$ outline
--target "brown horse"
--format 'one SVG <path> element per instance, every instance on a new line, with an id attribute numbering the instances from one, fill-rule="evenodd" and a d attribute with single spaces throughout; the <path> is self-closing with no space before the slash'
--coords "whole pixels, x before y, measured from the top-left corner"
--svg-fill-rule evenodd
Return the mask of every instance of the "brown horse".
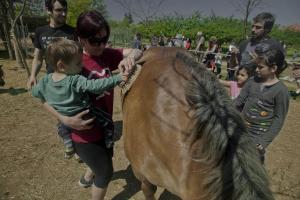
<path id="1" fill-rule="evenodd" d="M 2 65 L 0 65 L 0 86 L 4 86 L 5 85 L 4 76 L 4 72 L 2 68 Z"/>
<path id="2" fill-rule="evenodd" d="M 234 109 L 226 92 L 218 82 L 213 74 L 207 71 L 203 65 L 196 63 L 186 50 L 176 48 L 153 48 L 145 52 L 141 62 L 143 66 L 141 71 L 131 88 L 125 95 L 123 101 L 123 130 L 126 154 L 131 164 L 134 174 L 141 182 L 144 195 L 147 200 L 155 200 L 154 194 L 157 186 L 161 186 L 184 200 L 266 200 L 273 199 L 264 168 L 260 163 L 256 149 L 247 136 L 245 126 L 238 112 Z"/>

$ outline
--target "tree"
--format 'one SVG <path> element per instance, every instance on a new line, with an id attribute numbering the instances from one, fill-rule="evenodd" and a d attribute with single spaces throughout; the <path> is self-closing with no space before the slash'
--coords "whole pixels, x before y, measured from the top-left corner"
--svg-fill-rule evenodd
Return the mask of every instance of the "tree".
<path id="1" fill-rule="evenodd" d="M 106 18 L 108 17 L 108 14 L 106 5 L 103 0 L 102 1 L 100 0 L 91 0 L 90 8 L 98 11 L 99 12 Z"/>
<path id="2" fill-rule="evenodd" d="M 68 0 L 68 18 L 67 23 L 75 27 L 78 16 L 84 11 L 93 9 L 99 11 L 104 17 L 108 17 L 107 16 L 106 4 L 104 2 L 104 0 L 75 0 L 77 1 L 72 0 Z"/>
<path id="3" fill-rule="evenodd" d="M 16 33 L 16 29 L 17 21 L 19 20 L 23 13 L 25 9 L 26 4 L 26 0 L 23 0 L 23 4 L 21 9 L 19 13 L 16 16 L 14 12 L 13 13 L 14 9 L 13 4 L 9 2 L 9 5 L 8 9 L 10 14 L 11 28 L 10 30 L 11 38 L 12 39 L 15 52 L 15 56 L 18 64 L 19 64 L 19 67 L 24 68 L 26 69 L 28 77 L 30 76 L 30 71 L 26 61 L 26 59 L 22 49 L 20 40 L 17 34 Z"/>
<path id="4" fill-rule="evenodd" d="M 27 0 L 26 3 L 26 5 L 23 12 L 23 16 L 45 16 L 46 14 L 45 9 L 45 5 L 44 7 L 45 1 L 43 0 Z M 18 14 L 22 8 L 22 2 L 24 1 L 15 1 L 14 9 Z"/>
<path id="5" fill-rule="evenodd" d="M 5 46 L 6 44 L 6 49 L 8 50 L 9 56 L 10 59 L 14 59 L 14 56 L 13 49 L 10 37 L 9 30 L 9 19 L 7 18 L 8 14 L 8 3 L 7 1 L 3 1 L 1 0 L 0 3 L 0 15 L 2 22 L 3 29 L 5 41 L 6 41 Z"/>
<path id="6" fill-rule="evenodd" d="M 140 21 L 141 22 L 146 23 L 153 19 L 158 13 L 161 6 L 164 2 L 166 0 L 159 0 L 155 1 L 151 0 L 113 0 L 114 2 L 118 4 L 134 17 Z"/>
<path id="7" fill-rule="evenodd" d="M 123 23 L 124 23 L 128 25 L 133 23 L 133 19 L 131 13 L 126 13 L 124 14 Z"/>
<path id="8" fill-rule="evenodd" d="M 233 5 L 237 10 L 237 11 L 241 13 L 244 17 L 243 22 L 244 20 L 244 37 L 246 37 L 248 28 L 248 20 L 249 16 L 253 13 L 254 10 L 261 9 L 264 7 L 264 3 L 263 0 L 235 0 L 233 1 Z"/>

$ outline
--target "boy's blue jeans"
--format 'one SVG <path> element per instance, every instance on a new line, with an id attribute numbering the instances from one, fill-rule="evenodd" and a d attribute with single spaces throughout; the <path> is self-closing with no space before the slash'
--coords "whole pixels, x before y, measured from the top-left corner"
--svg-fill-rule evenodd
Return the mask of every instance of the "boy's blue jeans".
<path id="1" fill-rule="evenodd" d="M 63 140 L 65 146 L 69 147 L 73 146 L 72 140 L 71 137 L 71 128 L 70 128 L 62 123 L 60 122 L 58 122 L 57 127 L 58 134 Z"/>

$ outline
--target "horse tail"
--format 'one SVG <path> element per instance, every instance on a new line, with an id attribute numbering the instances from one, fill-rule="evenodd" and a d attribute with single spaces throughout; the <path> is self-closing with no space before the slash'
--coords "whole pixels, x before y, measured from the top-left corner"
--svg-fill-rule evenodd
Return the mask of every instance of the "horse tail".
<path id="1" fill-rule="evenodd" d="M 210 72 L 203 66 L 184 54 L 178 53 L 176 57 L 189 67 L 191 74 L 191 78 L 188 82 L 186 88 L 186 99 L 188 103 L 194 110 L 194 117 L 193 115 L 194 126 L 191 134 L 189 138 L 192 144 L 200 139 L 204 141 L 199 146 L 197 152 L 193 152 L 193 160 L 197 162 L 203 162 L 211 167 L 207 172 L 207 178 L 205 181 L 205 185 L 211 195 L 210 199 L 214 200 L 227 199 L 242 200 L 246 199 L 253 200 L 270 200 L 274 199 L 270 190 L 266 171 L 260 162 L 258 154 L 254 144 L 250 140 L 246 128 L 239 112 L 234 108 L 226 90 L 221 86 L 214 74 Z"/>

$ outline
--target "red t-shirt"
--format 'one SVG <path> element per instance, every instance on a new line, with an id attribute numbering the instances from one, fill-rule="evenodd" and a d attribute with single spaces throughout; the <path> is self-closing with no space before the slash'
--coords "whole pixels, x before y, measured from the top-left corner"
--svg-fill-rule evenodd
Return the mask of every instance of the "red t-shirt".
<path id="1" fill-rule="evenodd" d="M 101 56 L 90 56 L 83 53 L 82 60 L 84 67 L 82 72 L 84 76 L 90 79 L 103 78 L 111 76 L 111 71 L 117 69 L 118 65 L 123 58 L 123 53 L 122 49 L 116 49 L 106 48 Z M 92 129 L 81 131 L 74 130 L 72 133 L 72 139 L 74 142 L 83 143 L 93 142 L 102 139 L 103 135 L 101 128 L 96 122 Z M 110 89 L 112 90 L 106 91 L 102 94 L 98 95 L 91 95 L 91 100 L 93 105 L 105 111 L 112 115 L 113 111 L 113 105 L 114 89 Z"/>

